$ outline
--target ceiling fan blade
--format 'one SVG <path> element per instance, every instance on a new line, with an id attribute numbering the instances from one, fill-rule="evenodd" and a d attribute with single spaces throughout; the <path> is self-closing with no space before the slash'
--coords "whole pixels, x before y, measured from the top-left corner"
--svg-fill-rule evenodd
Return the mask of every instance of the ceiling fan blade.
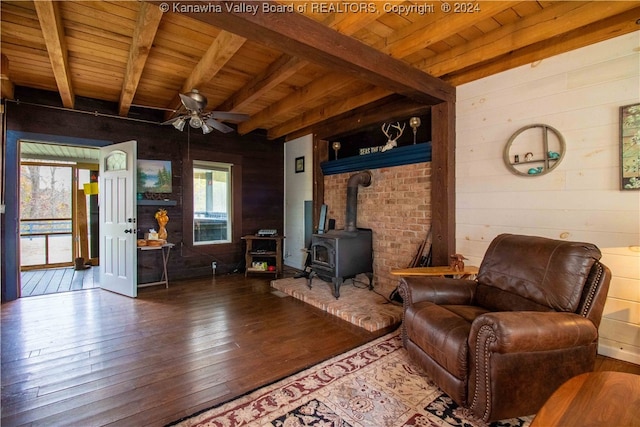
<path id="1" fill-rule="evenodd" d="M 213 111 L 209 113 L 209 116 L 215 119 L 225 120 L 238 121 L 243 121 L 247 120 L 251 117 L 246 114 L 226 112 L 220 111 Z"/>
<path id="2" fill-rule="evenodd" d="M 194 99 L 188 96 L 181 93 L 179 95 L 183 104 L 188 110 L 193 111 L 200 111 L 204 106 L 200 103 Z"/>
<path id="3" fill-rule="evenodd" d="M 184 119 L 189 116 L 182 115 L 182 116 L 175 117 L 166 121 L 162 123 L 161 124 L 161 125 L 165 125 L 172 124 L 177 121 L 181 119 Z"/>
<path id="4" fill-rule="evenodd" d="M 224 133 L 229 133 L 233 131 L 234 131 L 234 129 L 212 118 L 208 118 L 206 121 L 206 124 Z"/>

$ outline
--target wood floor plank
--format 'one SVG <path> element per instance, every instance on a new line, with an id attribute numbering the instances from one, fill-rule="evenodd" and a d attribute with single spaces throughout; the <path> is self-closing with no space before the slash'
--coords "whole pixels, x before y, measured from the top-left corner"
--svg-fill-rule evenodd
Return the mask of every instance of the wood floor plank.
<path id="1" fill-rule="evenodd" d="M 90 289 L 98 287 L 98 283 L 99 267 L 92 267 L 83 273 L 83 278 L 82 289 Z"/>
<path id="2" fill-rule="evenodd" d="M 242 274 L 172 283 L 169 289 L 158 287 L 140 289 L 138 299 L 131 299 L 98 289 L 30 297 L 4 304 L 2 311 L 2 425 L 162 425 L 280 378 L 373 339 L 383 333 L 370 333 L 290 297 L 282 298 L 271 293 L 270 278 L 244 278 Z"/>
<path id="3" fill-rule="evenodd" d="M 86 289 L 90 289 L 98 287 L 98 280 L 99 268 L 93 267 L 83 270 L 76 270 L 72 267 L 57 268 L 36 270 L 30 270 L 21 272 L 21 297 L 42 295 L 60 292 L 65 292 Z M 43 282 L 48 280 L 48 283 Z"/>
<path id="4" fill-rule="evenodd" d="M 1 311 L 2 377 L 1 425 L 161 426 L 232 398 L 296 372 L 368 341 L 387 332 L 371 333 L 295 299 L 274 295 L 269 285 L 270 278 L 239 275 L 171 282 L 170 288 L 154 287 L 140 289 L 138 299 L 132 299 L 98 289 L 35 296 L 4 304 Z M 640 373 L 640 366 L 599 357 L 597 369 L 626 369 Z M 85 275 L 95 269 L 79 271 Z"/>
<path id="5" fill-rule="evenodd" d="M 44 270 L 44 273 L 36 285 L 34 289 L 33 293 L 39 295 L 48 293 L 47 292 L 47 288 L 54 273 L 54 269 L 47 269 L 49 270 Z"/>
<path id="6" fill-rule="evenodd" d="M 23 278 L 22 289 L 22 296 L 29 296 L 33 295 L 33 293 L 38 283 L 44 274 L 46 270 L 37 270 L 28 275 L 28 279 L 25 281 Z"/>
<path id="7" fill-rule="evenodd" d="M 45 293 L 50 293 L 63 292 L 65 291 L 65 287 L 63 283 L 64 271 L 63 269 L 53 269 L 51 277 L 46 289 Z"/>
<path id="8" fill-rule="evenodd" d="M 61 283 L 58 292 L 64 292 L 74 290 L 79 290 L 77 289 L 73 289 L 72 287 L 72 283 L 74 276 L 76 272 L 74 269 L 70 268 L 61 269 L 63 270 L 63 275 L 61 279 Z"/>
<path id="9" fill-rule="evenodd" d="M 84 287 L 84 282 L 85 278 L 88 274 L 86 270 L 75 270 L 73 275 L 69 284 L 69 290 L 76 290 L 87 289 L 85 288 Z"/>

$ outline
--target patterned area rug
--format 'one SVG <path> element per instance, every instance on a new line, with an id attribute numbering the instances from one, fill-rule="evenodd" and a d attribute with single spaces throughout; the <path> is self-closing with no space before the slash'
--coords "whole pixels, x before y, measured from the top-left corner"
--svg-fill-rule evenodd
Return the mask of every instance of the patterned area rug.
<path id="1" fill-rule="evenodd" d="M 340 318 L 370 331 L 376 331 L 390 326 L 399 325 L 402 319 L 402 307 L 389 302 L 386 297 L 375 289 L 372 291 L 368 289 L 368 282 L 357 287 L 349 279 L 341 286 L 339 300 L 334 297 L 331 283 L 325 282 L 317 278 L 313 280 L 311 289 L 307 286 L 305 278 L 286 278 L 272 281 L 271 286 L 276 289 L 323 310 Z"/>
<path id="2" fill-rule="evenodd" d="M 213 409 L 207 410 L 175 424 L 181 427 L 194 426 L 275 426 L 279 427 L 308 426 L 410 427 L 441 426 L 474 427 L 487 426 L 483 422 L 470 416 L 466 410 L 460 408 L 445 394 L 420 370 L 413 365 L 402 346 L 399 330 L 360 347 Z M 529 426 L 533 416 L 494 422 L 491 426 Z"/>

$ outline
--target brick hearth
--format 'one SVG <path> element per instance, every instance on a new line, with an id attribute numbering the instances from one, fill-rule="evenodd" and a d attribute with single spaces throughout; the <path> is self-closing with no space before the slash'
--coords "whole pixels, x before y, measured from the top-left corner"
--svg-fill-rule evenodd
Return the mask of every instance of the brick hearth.
<path id="1" fill-rule="evenodd" d="M 390 274 L 391 269 L 406 268 L 414 257 L 420 245 L 426 236 L 431 220 L 431 162 L 424 162 L 415 164 L 370 170 L 372 174 L 372 186 L 359 188 L 357 226 L 361 228 L 369 228 L 373 230 L 374 274 L 374 285 L 378 291 L 388 293 L 396 287 L 398 279 Z M 344 228 L 345 220 L 347 180 L 356 172 L 324 176 L 325 191 L 324 201 L 328 206 L 328 218 L 336 219 L 336 229 Z"/>

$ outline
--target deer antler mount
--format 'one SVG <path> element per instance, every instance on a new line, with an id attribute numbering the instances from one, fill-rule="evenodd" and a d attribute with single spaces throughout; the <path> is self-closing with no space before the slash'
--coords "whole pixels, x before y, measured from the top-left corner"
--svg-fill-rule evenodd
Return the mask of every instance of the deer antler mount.
<path id="1" fill-rule="evenodd" d="M 384 123 L 381 128 L 384 134 L 387 136 L 388 140 L 381 150 L 383 152 L 387 151 L 397 146 L 397 140 L 402 134 L 406 126 L 406 123 L 400 125 L 400 122 L 395 123 L 397 124 Z M 392 135 L 395 134 L 395 136 Z"/>

